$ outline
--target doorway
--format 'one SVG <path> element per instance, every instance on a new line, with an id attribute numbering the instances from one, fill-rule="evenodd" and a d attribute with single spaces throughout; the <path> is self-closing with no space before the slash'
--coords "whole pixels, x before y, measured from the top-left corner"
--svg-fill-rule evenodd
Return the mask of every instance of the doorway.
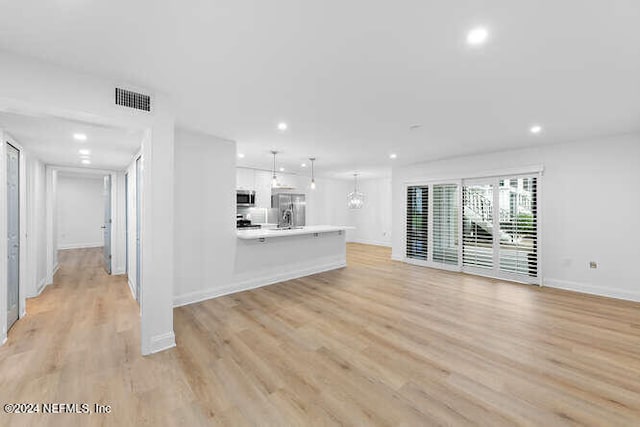
<path id="1" fill-rule="evenodd" d="M 125 193 L 124 202 L 125 200 L 125 250 L 125 274 L 129 275 L 129 173 L 125 173 L 124 177 L 125 181 L 124 191 Z"/>
<path id="2" fill-rule="evenodd" d="M 18 320 L 19 314 L 19 297 L 20 247 L 20 184 L 19 180 L 20 172 L 20 151 L 8 142 L 6 143 L 7 163 L 7 252 L 8 253 L 7 268 L 7 331 Z"/>
<path id="3" fill-rule="evenodd" d="M 142 184 L 143 181 L 142 176 L 143 171 L 142 164 L 142 158 L 141 156 L 136 159 L 135 167 L 136 173 L 135 182 L 136 180 L 135 191 L 135 200 L 136 222 L 136 291 L 136 300 L 141 306 L 141 272 L 142 268 L 141 239 L 141 228 L 142 214 L 141 210 L 142 202 L 142 191 L 143 193 Z"/>

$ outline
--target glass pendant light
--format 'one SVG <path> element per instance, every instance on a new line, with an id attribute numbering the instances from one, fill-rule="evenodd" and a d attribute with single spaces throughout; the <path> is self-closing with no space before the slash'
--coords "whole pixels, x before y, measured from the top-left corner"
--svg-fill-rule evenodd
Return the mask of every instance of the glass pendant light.
<path id="1" fill-rule="evenodd" d="M 314 172 L 314 163 L 316 159 L 317 158 L 313 157 L 308 159 L 311 161 L 311 172 L 312 176 L 311 177 L 311 181 L 310 188 L 315 191 L 316 187 Z"/>
<path id="2" fill-rule="evenodd" d="M 358 174 L 356 172 L 354 175 L 354 191 L 348 194 L 348 209 L 359 209 L 363 207 L 365 198 L 364 194 L 358 190 L 357 181 Z"/>
<path id="3" fill-rule="evenodd" d="M 278 186 L 277 185 L 276 166 L 276 156 L 278 153 L 277 151 L 273 150 L 271 152 L 273 156 L 273 160 L 272 179 L 271 186 L 274 187 Z"/>

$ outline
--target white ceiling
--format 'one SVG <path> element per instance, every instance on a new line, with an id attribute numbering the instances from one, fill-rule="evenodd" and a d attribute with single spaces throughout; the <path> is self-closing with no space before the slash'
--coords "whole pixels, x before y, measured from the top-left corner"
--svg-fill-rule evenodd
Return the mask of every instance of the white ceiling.
<path id="1" fill-rule="evenodd" d="M 58 166 L 75 167 L 86 169 L 97 169 L 120 170 L 126 167 L 140 148 L 143 135 L 141 131 L 123 129 L 59 118 L 46 116 L 31 116 L 0 112 L 0 127 L 13 136 L 18 143 L 45 163 Z M 91 165 L 82 165 L 79 149 L 89 149 Z M 76 141 L 73 137 L 75 133 L 84 133 L 88 139 L 84 142 Z"/>
<path id="2" fill-rule="evenodd" d="M 293 172 L 306 157 L 317 156 L 317 172 L 348 175 L 355 169 L 370 173 L 389 170 L 391 152 L 398 153 L 397 164 L 640 130 L 640 2 L 636 0 L 546 0 L 528 1 L 498 0 L 300 1 L 292 0 L 198 1 L 174 2 L 151 0 L 94 2 L 62 0 L 46 2 L 32 1 L 2 2 L 0 48 L 41 58 L 169 94 L 175 102 L 178 123 L 238 141 L 238 150 L 247 155 L 239 164 L 270 168 L 270 149 L 279 149 L 286 169 Z M 464 43 L 467 30 L 480 24 L 490 29 L 489 43 L 475 50 Z M 544 125 L 544 133 L 534 137 L 527 130 L 534 122 Z M 290 124 L 287 133 L 277 133 L 276 124 L 282 120 Z M 423 126 L 414 132 L 407 128 L 416 122 Z"/>

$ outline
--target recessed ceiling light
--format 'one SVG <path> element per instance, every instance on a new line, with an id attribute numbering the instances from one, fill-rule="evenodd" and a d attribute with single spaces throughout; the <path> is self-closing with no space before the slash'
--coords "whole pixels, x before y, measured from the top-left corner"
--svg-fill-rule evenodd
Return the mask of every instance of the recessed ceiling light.
<path id="1" fill-rule="evenodd" d="M 397 158 L 397 154 L 395 153 L 393 153 L 389 155 L 390 159 L 395 159 Z"/>
<path id="2" fill-rule="evenodd" d="M 88 155 L 90 154 L 90 150 L 86 149 L 81 149 L 80 151 L 79 149 L 79 154 L 82 155 Z"/>
<path id="3" fill-rule="evenodd" d="M 284 167 L 280 167 L 279 170 L 280 172 L 284 172 L 285 170 L 285 168 Z"/>
<path id="4" fill-rule="evenodd" d="M 487 41 L 489 33 L 487 29 L 483 27 L 477 27 L 470 30 L 467 35 L 467 43 L 472 46 L 478 46 L 483 44 Z"/>
<path id="5" fill-rule="evenodd" d="M 283 122 L 281 122 L 278 124 L 278 128 L 280 131 L 284 131 L 287 130 L 288 126 L 287 123 Z"/>
<path id="6" fill-rule="evenodd" d="M 91 164 L 91 161 L 88 159 L 83 159 L 81 162 L 81 163 L 86 165 Z"/>
<path id="7" fill-rule="evenodd" d="M 306 163 L 302 163 L 301 166 L 302 168 L 303 166 L 303 168 L 307 166 Z"/>
<path id="8" fill-rule="evenodd" d="M 534 125 L 530 128 L 530 132 L 533 134 L 538 134 L 542 131 L 542 127 L 539 125 Z"/>
<path id="9" fill-rule="evenodd" d="M 245 156 L 243 153 L 239 153 L 237 154 L 238 158 L 244 158 Z"/>
<path id="10" fill-rule="evenodd" d="M 74 139 L 78 141 L 86 141 L 87 139 L 87 135 L 82 133 L 75 133 L 73 136 Z"/>

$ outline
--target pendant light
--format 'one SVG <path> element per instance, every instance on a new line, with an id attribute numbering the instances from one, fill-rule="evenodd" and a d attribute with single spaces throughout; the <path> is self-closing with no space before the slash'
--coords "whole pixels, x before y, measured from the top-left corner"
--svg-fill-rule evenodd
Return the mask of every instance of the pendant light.
<path id="1" fill-rule="evenodd" d="M 311 181 L 310 188 L 313 190 L 317 189 L 316 188 L 315 178 L 314 173 L 314 163 L 316 159 L 317 158 L 313 157 L 308 159 L 311 161 Z"/>
<path id="2" fill-rule="evenodd" d="M 272 150 L 271 152 L 273 156 L 273 160 L 272 179 L 271 186 L 274 187 L 278 186 L 277 185 L 276 166 L 276 156 L 278 153 L 278 151 Z"/>
<path id="3" fill-rule="evenodd" d="M 359 209 L 363 207 L 365 198 L 364 194 L 358 190 L 357 181 L 358 174 L 356 172 L 354 175 L 354 191 L 348 194 L 348 209 Z"/>

